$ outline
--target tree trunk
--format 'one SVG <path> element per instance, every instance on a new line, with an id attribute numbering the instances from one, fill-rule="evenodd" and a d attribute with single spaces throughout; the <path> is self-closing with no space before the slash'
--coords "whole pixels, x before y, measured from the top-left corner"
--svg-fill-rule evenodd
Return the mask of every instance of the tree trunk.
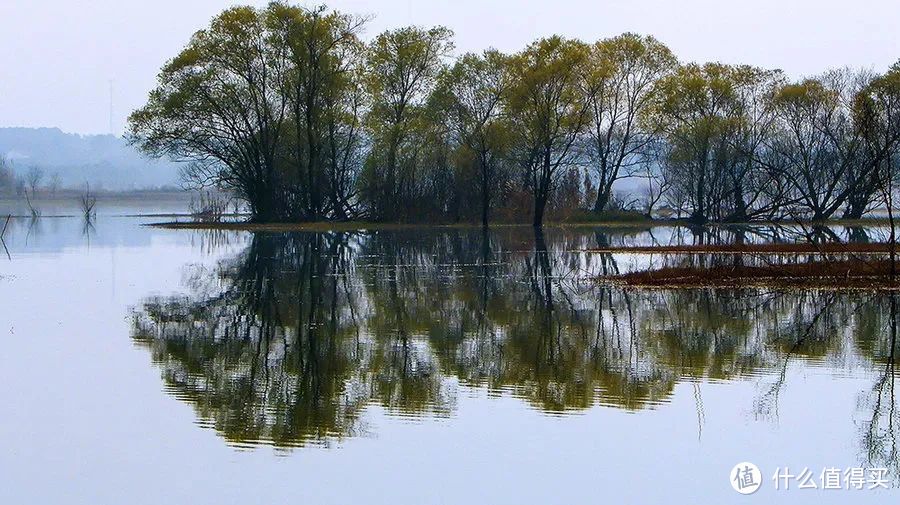
<path id="1" fill-rule="evenodd" d="M 542 227 L 547 198 L 543 191 L 536 190 L 535 193 L 534 207 L 533 226 L 538 228 Z"/>
<path id="2" fill-rule="evenodd" d="M 482 164 L 481 183 L 482 225 L 484 228 L 488 227 L 489 219 L 490 195 L 489 180 L 486 169 L 485 163 L 482 158 Z"/>
<path id="3" fill-rule="evenodd" d="M 597 195 L 593 209 L 593 212 L 599 213 L 605 210 L 609 202 L 611 191 L 611 187 L 601 182 L 599 185 Z"/>
<path id="4" fill-rule="evenodd" d="M 865 211 L 866 203 L 858 199 L 854 198 L 849 201 L 847 206 L 842 216 L 843 219 L 860 219 L 863 215 Z"/>
<path id="5" fill-rule="evenodd" d="M 393 211 L 396 207 L 395 196 L 399 194 L 396 187 L 396 169 L 397 151 L 399 147 L 399 139 L 395 131 L 391 133 L 392 137 L 390 141 L 386 168 L 387 172 L 384 183 L 383 200 L 380 205 L 381 209 L 382 218 L 388 220 L 394 220 L 395 216 Z M 387 206 L 391 206 L 391 211 L 387 210 Z"/>
<path id="6" fill-rule="evenodd" d="M 705 214 L 702 209 L 695 209 L 691 214 L 688 219 L 691 224 L 698 225 L 703 225 L 708 222 L 708 218 Z"/>
<path id="7" fill-rule="evenodd" d="M 552 180 L 551 161 L 551 152 L 549 144 L 544 150 L 541 171 L 539 179 L 534 182 L 536 182 L 534 190 L 535 194 L 535 202 L 533 226 L 538 228 L 542 227 L 545 210 L 549 195 Z"/>
<path id="8" fill-rule="evenodd" d="M 489 202 L 488 191 L 485 184 L 485 186 L 482 191 L 482 226 L 486 228 L 489 223 Z"/>

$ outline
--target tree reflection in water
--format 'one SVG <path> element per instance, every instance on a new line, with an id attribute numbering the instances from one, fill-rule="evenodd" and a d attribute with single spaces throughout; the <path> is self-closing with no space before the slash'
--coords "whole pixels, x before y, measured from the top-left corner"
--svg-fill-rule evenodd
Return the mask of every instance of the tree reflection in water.
<path id="1" fill-rule="evenodd" d="M 602 405 L 631 410 L 649 409 L 670 399 L 678 382 L 693 383 L 700 425 L 704 422 L 698 383 L 765 375 L 767 381 L 755 403 L 761 417 L 777 416 L 778 395 L 792 360 L 841 364 L 853 355 L 880 373 L 871 391 L 859 400 L 865 459 L 897 468 L 896 414 L 894 393 L 897 305 L 893 295 L 815 291 L 776 292 L 768 290 L 635 290 L 600 284 L 594 278 L 621 270 L 614 256 L 584 251 L 611 243 L 605 233 L 552 230 L 545 235 L 511 228 L 498 230 L 396 231 L 334 233 L 257 234 L 241 254 L 220 262 L 214 273 L 190 266 L 185 282 L 188 295 L 148 299 L 134 315 L 134 340 L 152 352 L 154 363 L 161 369 L 167 390 L 196 409 L 198 417 L 234 444 L 269 443 L 280 447 L 322 443 L 367 433 L 364 411 L 374 403 L 399 416 L 451 416 L 460 387 L 476 387 L 520 398 L 543 412 L 564 413 Z"/>

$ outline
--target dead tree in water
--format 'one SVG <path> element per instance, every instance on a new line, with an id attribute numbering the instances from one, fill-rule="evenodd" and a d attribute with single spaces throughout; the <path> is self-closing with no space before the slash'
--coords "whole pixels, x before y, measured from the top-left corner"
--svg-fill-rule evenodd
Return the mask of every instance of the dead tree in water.
<path id="1" fill-rule="evenodd" d="M 890 255 L 890 270 L 891 282 L 896 279 L 897 268 L 896 261 L 896 249 L 897 245 L 896 228 L 895 220 L 893 212 L 893 203 L 892 192 L 893 190 L 890 177 L 886 177 L 886 186 L 884 190 L 886 206 L 887 210 L 890 229 L 889 233 Z"/>
<path id="2" fill-rule="evenodd" d="M 8 214 L 6 220 L 2 229 L 0 232 L 0 243 L 3 247 L 9 259 L 11 260 L 11 256 L 3 238 L 8 227 L 9 223 L 11 219 L 11 214 Z"/>
<path id="3" fill-rule="evenodd" d="M 196 200 L 192 197 L 189 207 L 191 212 L 191 216 L 196 220 L 202 222 L 221 222 L 228 210 L 231 200 L 227 194 L 213 191 L 200 192 Z"/>
<path id="4" fill-rule="evenodd" d="M 34 206 L 28 194 L 28 190 L 27 187 L 24 193 L 26 202 L 32 218 L 33 219 L 39 218 L 41 216 L 41 212 Z"/>
<path id="5" fill-rule="evenodd" d="M 80 207 L 82 211 L 82 214 L 86 221 L 92 221 L 96 216 L 95 204 L 97 200 L 95 195 L 91 191 L 88 183 L 85 190 L 80 197 Z"/>

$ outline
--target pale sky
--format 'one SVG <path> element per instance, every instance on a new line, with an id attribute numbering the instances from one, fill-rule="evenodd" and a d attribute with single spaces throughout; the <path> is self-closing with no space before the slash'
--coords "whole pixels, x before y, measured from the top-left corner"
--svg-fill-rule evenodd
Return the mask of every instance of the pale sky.
<path id="1" fill-rule="evenodd" d="M 431 2 L 404 0 L 332 0 L 328 5 L 343 11 L 376 16 L 364 35 L 368 38 L 383 30 L 409 24 L 427 26 L 442 24 L 454 30 L 457 53 L 492 47 L 512 53 L 536 38 L 556 33 L 591 41 L 629 31 L 653 35 L 668 45 L 682 61 L 745 63 L 784 70 L 792 77 L 816 74 L 829 67 L 848 66 L 871 68 L 881 72 L 900 58 L 900 7 L 897 0 L 630 0 L 464 0 Z M 142 104 L 161 65 L 180 50 L 193 32 L 207 25 L 210 18 L 235 2 L 210 0 L 3 0 L 0 4 L 0 126 L 53 126 L 75 133 L 109 133 L 110 80 L 113 88 L 113 131 L 121 134 L 127 114 Z M 242 3 L 264 5 L 266 1 L 250 1 Z M 310 7 L 323 2 L 299 2 Z"/>

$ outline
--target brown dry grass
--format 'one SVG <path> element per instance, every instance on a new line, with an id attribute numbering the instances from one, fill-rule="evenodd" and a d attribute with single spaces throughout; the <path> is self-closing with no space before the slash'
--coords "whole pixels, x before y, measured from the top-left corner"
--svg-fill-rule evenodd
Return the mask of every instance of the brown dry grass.
<path id="1" fill-rule="evenodd" d="M 815 261 L 787 264 L 755 266 L 738 265 L 707 267 L 667 267 L 602 278 L 601 280 L 629 286 L 655 288 L 735 287 L 773 287 L 824 288 L 846 290 L 900 289 L 900 279 L 892 276 L 891 262 L 887 260 L 867 261 L 859 259 L 836 261 Z"/>
<path id="2" fill-rule="evenodd" d="M 619 247 L 589 249 L 589 252 L 608 253 L 657 254 L 730 254 L 734 255 L 749 254 L 767 254 L 790 255 L 821 254 L 889 254 L 891 250 L 891 245 L 886 243 L 824 243 L 820 244 L 802 243 L 768 243 L 764 244 L 723 244 L 701 245 L 649 246 Z"/>

